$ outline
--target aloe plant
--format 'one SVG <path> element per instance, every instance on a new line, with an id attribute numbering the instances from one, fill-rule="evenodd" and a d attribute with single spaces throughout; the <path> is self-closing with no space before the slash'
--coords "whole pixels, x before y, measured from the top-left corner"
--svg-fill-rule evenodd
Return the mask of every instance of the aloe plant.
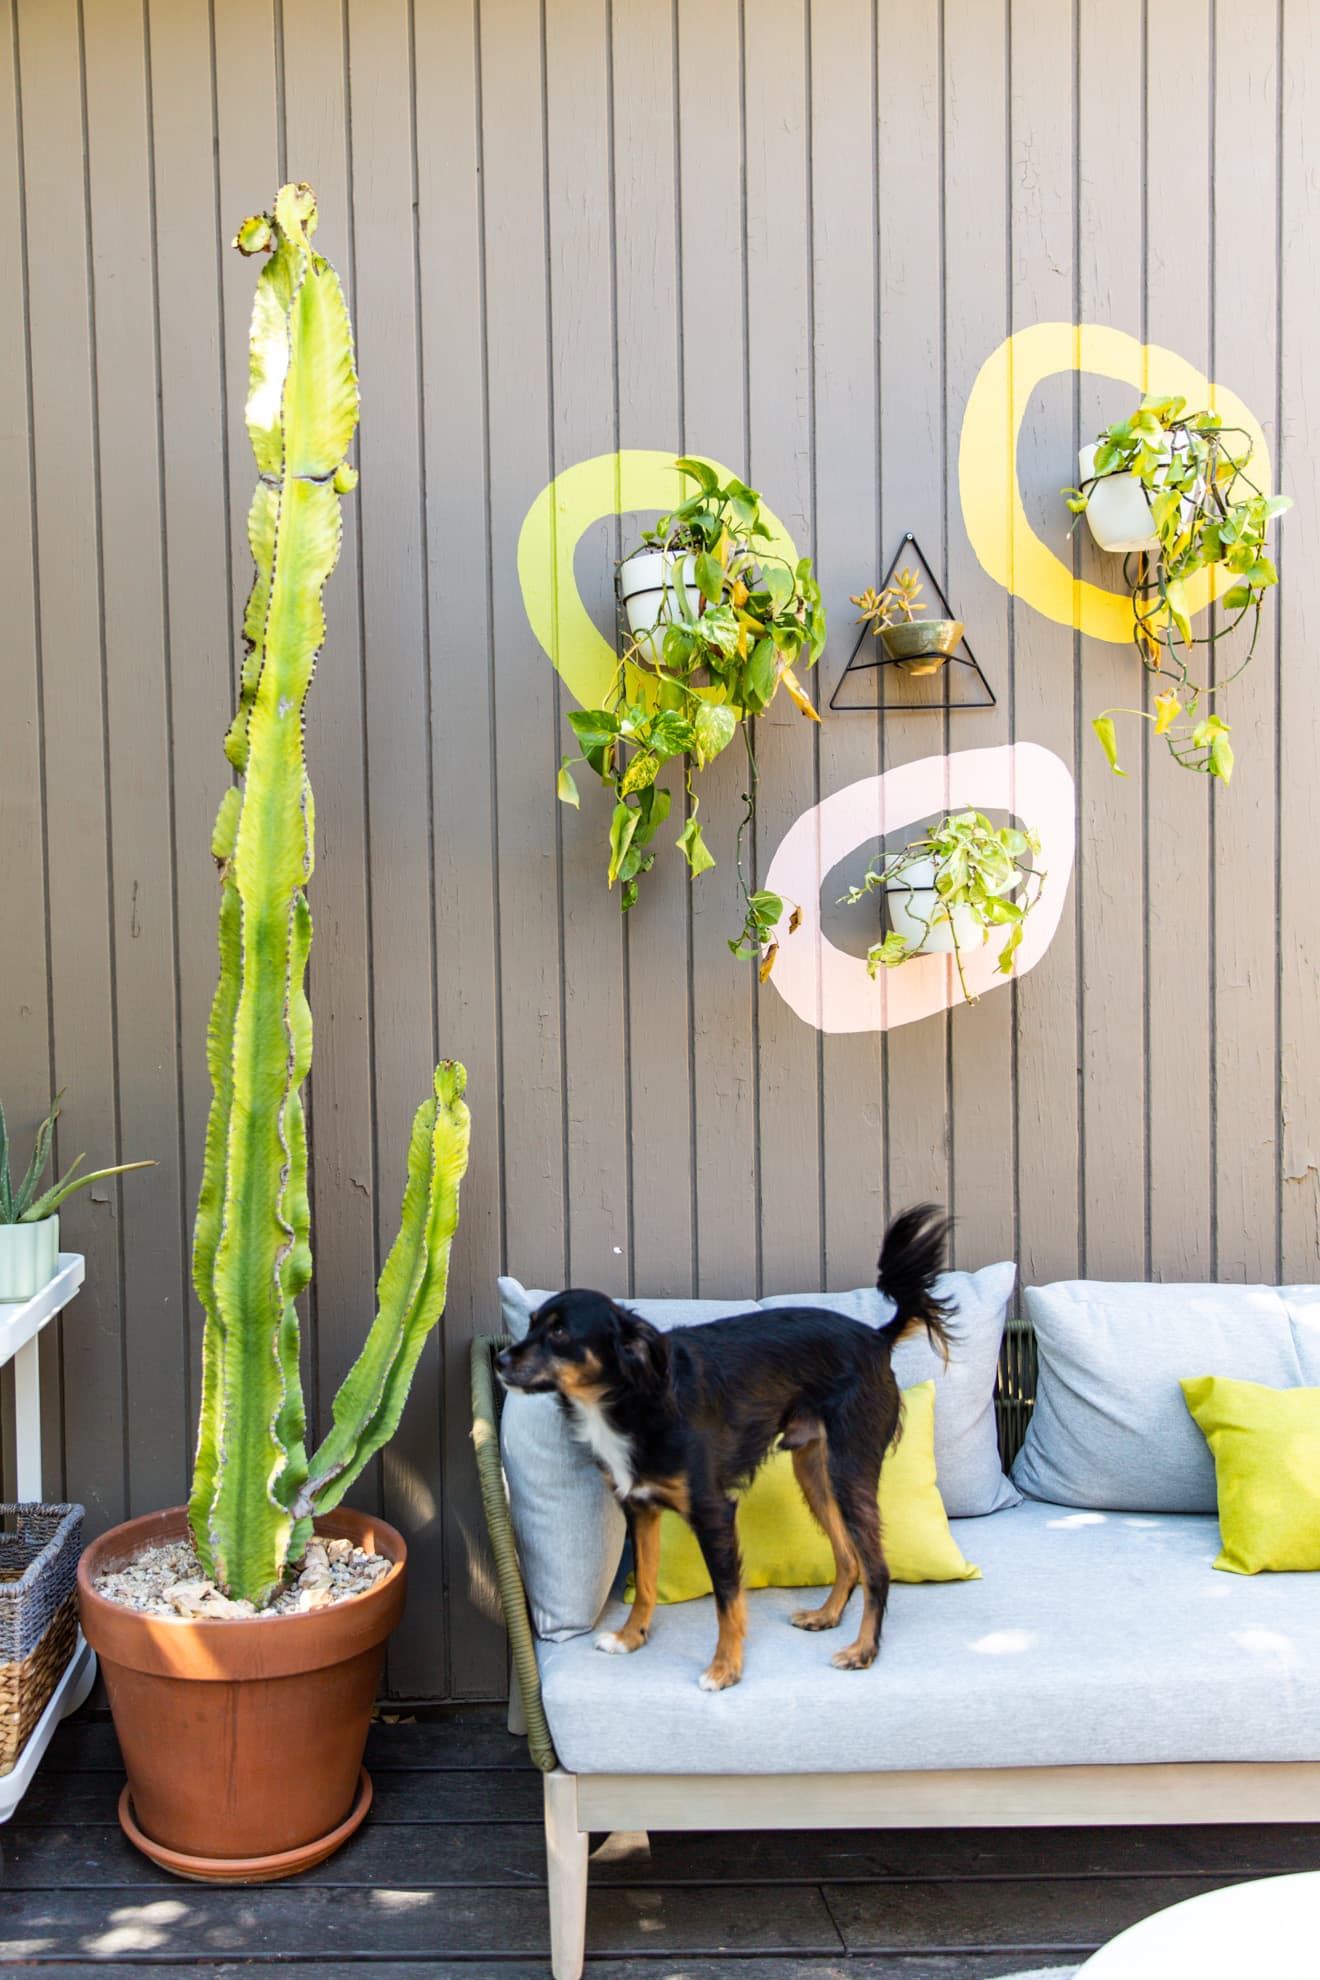
<path id="1" fill-rule="evenodd" d="M 338 276 L 310 244 L 318 216 L 312 189 L 303 184 L 283 186 L 271 212 L 245 220 L 233 244 L 245 255 L 266 254 L 253 306 L 246 419 L 259 477 L 248 520 L 255 572 L 244 619 L 246 648 L 238 706 L 224 749 L 240 780 L 222 800 L 211 846 L 220 872 L 220 975 L 209 1024 L 208 1058 L 213 1090 L 194 1240 L 193 1281 L 205 1312 L 201 1419 L 189 1511 L 193 1537 L 204 1568 L 228 1595 L 265 1605 L 305 1550 L 313 1516 L 335 1506 L 397 1426 L 422 1347 L 442 1311 L 469 1133 L 463 1066 L 443 1061 L 412 1126 L 400 1231 L 380 1277 L 377 1316 L 334 1402 L 332 1428 L 312 1457 L 306 1454 L 296 1301 L 312 1274 L 306 1130 L 301 1094 L 312 1056 L 312 1021 L 304 983 L 313 927 L 306 892 L 314 864 L 314 809 L 304 754 L 303 710 L 325 629 L 321 593 L 337 561 L 342 529 L 340 501 L 358 479 L 346 458 L 358 421 L 359 397 L 350 320 Z"/>
<path id="2" fill-rule="evenodd" d="M 0 1105 L 0 1225 L 38 1222 L 54 1214 L 70 1195 L 96 1181 L 156 1164 L 150 1160 L 117 1165 L 78 1175 L 85 1153 L 80 1153 L 63 1173 L 42 1194 L 35 1191 L 49 1161 L 53 1131 L 61 1112 L 62 1091 L 37 1129 L 33 1152 L 25 1174 L 16 1185 L 11 1181 L 8 1132 L 4 1112 Z"/>

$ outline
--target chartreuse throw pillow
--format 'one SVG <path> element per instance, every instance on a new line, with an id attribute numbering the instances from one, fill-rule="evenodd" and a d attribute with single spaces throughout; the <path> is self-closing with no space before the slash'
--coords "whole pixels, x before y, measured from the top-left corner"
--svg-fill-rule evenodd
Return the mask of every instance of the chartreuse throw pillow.
<path id="1" fill-rule="evenodd" d="M 1320 1570 L 1320 1388 L 1277 1388 L 1215 1375 L 1181 1381 L 1188 1409 L 1208 1443 L 1215 1462 L 1221 1545 L 1214 1567 L 1240 1573 Z"/>
<path id="2" fill-rule="evenodd" d="M 980 1577 L 980 1570 L 966 1562 L 952 1535 L 938 1487 L 934 1454 L 935 1383 L 931 1379 L 905 1391 L 902 1434 L 882 1465 L 878 1496 L 886 1556 L 893 1580 L 904 1582 L 964 1581 Z M 832 1547 L 808 1510 L 794 1475 L 790 1452 L 775 1452 L 759 1470 L 740 1502 L 738 1527 L 746 1587 L 814 1587 L 834 1583 Z M 668 1510 L 662 1516 L 657 1599 L 662 1603 L 682 1602 L 711 1593 L 711 1583 L 694 1534 L 684 1520 Z"/>

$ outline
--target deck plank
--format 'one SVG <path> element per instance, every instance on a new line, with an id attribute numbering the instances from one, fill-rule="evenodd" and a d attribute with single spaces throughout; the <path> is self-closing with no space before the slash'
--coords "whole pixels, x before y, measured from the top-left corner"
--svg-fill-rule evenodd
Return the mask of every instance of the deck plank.
<path id="1" fill-rule="evenodd" d="M 849 1951 L 919 1950 L 948 1952 L 997 1949 L 1051 1957 L 1090 1952 L 1139 1920 L 1169 1906 L 1241 1879 L 1211 1876 L 1194 1878 L 1010 1879 L 981 1882 L 959 1878 L 943 1881 L 827 1886 L 824 1894 Z"/>
<path id="2" fill-rule="evenodd" d="M 539 1776 L 535 1772 L 384 1769 L 372 1772 L 374 1790 L 373 1819 L 391 1823 L 483 1823 L 542 1820 L 542 1794 Z M 114 1824 L 122 1775 L 105 1771 L 85 1774 L 38 1773 L 19 1811 L 24 1825 Z"/>
<path id="3" fill-rule="evenodd" d="M 967 1881 L 1244 1877 L 1313 1869 L 1320 1865 L 1320 1840 L 1314 1830 L 1259 1830 L 994 1832 L 835 1832 L 612 1836 L 596 1846 L 590 1876 L 595 1886 L 792 1885 Z M 373 1817 L 357 1838 L 301 1881 L 338 1888 L 517 1887 L 544 1883 L 544 1845 L 538 1820 L 385 1822 Z M 157 1884 L 173 1888 L 173 1880 L 132 1851 L 116 1824 L 24 1822 L 20 1818 L 0 1836 L 0 1868 L 5 1886 L 33 1890 Z"/>
<path id="4" fill-rule="evenodd" d="M 683 1958 L 681 1969 L 664 1960 L 596 1958 L 588 1955 L 585 1980 L 750 1980 L 853 1980 L 999 1980 L 1020 1970 L 1020 1956 L 1000 1953 L 952 1955 L 890 1954 L 858 1958 L 838 1957 Z M 342 1961 L 313 1958 L 307 1970 L 314 1970 L 317 1980 L 382 1980 L 432 1980 L 474 1980 L 474 1965 L 465 1961 L 434 1961 L 421 1955 L 417 1960 Z M 260 1961 L 202 1960 L 182 1964 L 115 1961 L 109 1969 L 117 1980 L 187 1980 L 201 1972 L 211 1980 L 244 1980 Z M 517 1956 L 492 1961 L 488 1955 L 482 1967 L 502 1980 L 545 1980 L 548 1969 L 545 1958 L 529 1961 Z M 87 1980 L 88 1962 L 40 1961 L 31 1968 L 46 1980 Z"/>
<path id="5" fill-rule="evenodd" d="M 432 1722 L 380 1720 L 370 1726 L 365 1762 L 371 1768 L 533 1771 L 525 1741 L 508 1734 L 501 1720 L 456 1718 Z M 123 1771 L 118 1742 L 109 1718 L 73 1718 L 58 1730 L 43 1764 L 46 1770 L 64 1773 Z"/>
<path id="6" fill-rule="evenodd" d="M 240 1956 L 246 1960 L 305 1959 L 317 1953 L 320 1972 L 334 1958 L 357 1960 L 387 1957 L 431 1960 L 544 1954 L 549 1924 L 542 1890 L 377 1889 L 349 1906 L 336 1891 L 307 1886 L 226 1889 L 176 1884 L 169 1893 L 153 1889 L 0 1893 L 0 1962 L 83 1959 L 105 1961 L 122 1955 L 151 1954 L 154 1959 Z M 601 1955 L 691 1955 L 728 1953 L 841 1953 L 843 1943 L 820 1892 L 724 1886 L 716 1888 L 598 1889 L 589 1896 L 587 1945 Z"/>

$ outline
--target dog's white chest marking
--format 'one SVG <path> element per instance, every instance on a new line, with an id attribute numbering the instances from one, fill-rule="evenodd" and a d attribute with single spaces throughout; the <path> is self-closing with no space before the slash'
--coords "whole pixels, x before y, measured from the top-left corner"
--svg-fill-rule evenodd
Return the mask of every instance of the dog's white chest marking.
<path id="1" fill-rule="evenodd" d="M 575 1398 L 572 1403 L 572 1425 L 575 1436 L 589 1446 L 597 1463 L 608 1473 L 614 1492 L 620 1501 L 626 1500 L 634 1486 L 634 1460 L 631 1442 L 612 1424 L 598 1405 L 581 1402 Z"/>

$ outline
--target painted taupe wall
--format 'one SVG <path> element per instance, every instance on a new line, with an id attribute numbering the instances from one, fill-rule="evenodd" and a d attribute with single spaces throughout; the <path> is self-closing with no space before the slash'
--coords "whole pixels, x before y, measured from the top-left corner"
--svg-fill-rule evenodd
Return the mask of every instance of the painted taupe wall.
<path id="1" fill-rule="evenodd" d="M 962 1264 L 1016 1254 L 1026 1275 L 1314 1277 L 1318 1218 L 1316 512 L 1312 446 L 1320 15 L 1304 0 L 1245 12 L 1203 0 L 756 0 L 478 0 L 9 0 L 0 70 L 0 593 L 0 1090 L 20 1131 L 68 1084 L 60 1154 L 155 1155 L 157 1170 L 69 1207 L 66 1241 L 88 1252 L 88 1285 L 45 1358 L 50 1488 L 85 1500 L 93 1528 L 183 1495 L 190 1453 L 199 1331 L 186 1262 L 207 1094 L 202 1039 L 215 966 L 209 831 L 223 781 L 252 469 L 241 420 L 252 269 L 218 244 L 288 176 L 309 177 L 355 305 L 364 398 L 360 467 L 309 724 L 320 833 L 311 988 L 318 1032 L 311 1104 L 317 1266 L 308 1386 L 322 1412 L 370 1317 L 376 1262 L 396 1220 L 407 1123 L 438 1049 L 468 1062 L 476 1130 L 448 1315 L 372 1491 L 415 1546 L 409 1621 L 390 1662 L 398 1696 L 483 1696 L 501 1689 L 466 1435 L 466 1341 L 493 1322 L 496 1271 L 672 1294 L 864 1282 L 889 1208 L 924 1194 L 953 1204 Z M 835 626 L 818 683 L 822 705 L 851 648 L 847 595 L 873 579 L 906 528 L 942 563 L 998 706 L 954 718 L 773 715 L 763 747 L 762 859 L 817 797 L 912 756 L 1028 738 L 1057 752 L 1078 779 L 1078 866 L 1058 937 L 1021 986 L 888 1035 L 820 1036 L 729 959 L 730 860 L 689 893 L 676 855 L 663 859 L 626 928 L 603 887 L 600 801 L 561 813 L 551 793 L 569 699 L 528 630 L 513 563 L 522 516 L 554 472 L 617 446 L 701 450 L 745 470 L 817 561 Z M 963 532 L 956 471 L 963 406 L 982 359 L 1011 332 L 1039 320 L 1099 321 L 1175 350 L 1249 402 L 1296 502 L 1260 657 L 1230 709 L 1241 767 L 1226 793 L 1127 742 L 1129 781 L 1111 780 L 1086 729 L 1091 712 L 1142 693 L 1132 654 L 1051 623 L 984 575 Z M 1131 395 L 1105 380 L 1061 377 L 1032 398 L 1017 459 L 1028 514 L 1061 554 L 1075 444 Z M 601 524 L 578 550 L 578 583 L 606 626 L 616 530 Z M 721 763 L 706 809 L 727 841 L 740 783 Z"/>

